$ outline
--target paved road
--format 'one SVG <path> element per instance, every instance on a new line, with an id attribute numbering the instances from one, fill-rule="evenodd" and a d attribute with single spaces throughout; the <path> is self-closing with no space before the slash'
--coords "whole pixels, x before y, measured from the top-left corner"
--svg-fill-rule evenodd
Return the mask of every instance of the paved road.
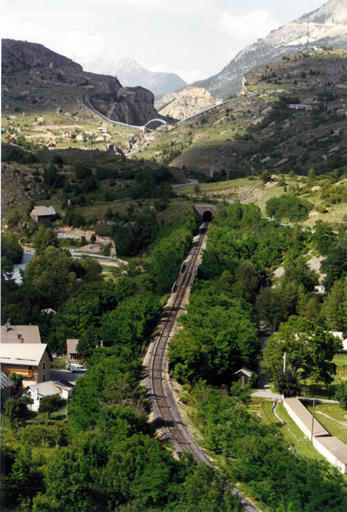
<path id="1" fill-rule="evenodd" d="M 70 371 L 66 370 L 58 370 L 52 369 L 50 373 L 50 376 L 51 380 L 56 381 L 63 379 L 69 382 L 75 383 L 76 380 L 84 376 L 84 373 L 74 373 Z"/>

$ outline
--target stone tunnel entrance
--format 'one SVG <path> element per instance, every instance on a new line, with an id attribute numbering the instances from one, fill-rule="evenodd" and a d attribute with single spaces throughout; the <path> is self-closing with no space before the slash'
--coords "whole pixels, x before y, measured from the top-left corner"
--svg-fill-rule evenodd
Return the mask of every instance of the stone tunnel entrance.
<path id="1" fill-rule="evenodd" d="M 211 222 L 216 213 L 216 207 L 215 205 L 207 204 L 194 204 L 193 207 L 194 211 L 199 215 L 203 222 Z"/>
<path id="2" fill-rule="evenodd" d="M 203 222 L 211 222 L 212 218 L 212 212 L 208 210 L 206 210 L 203 214 L 202 218 Z"/>

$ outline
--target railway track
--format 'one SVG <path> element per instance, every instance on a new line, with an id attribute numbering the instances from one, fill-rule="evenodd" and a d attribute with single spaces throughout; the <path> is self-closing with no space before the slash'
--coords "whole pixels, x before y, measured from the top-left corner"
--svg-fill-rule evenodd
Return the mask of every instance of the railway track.
<path id="1" fill-rule="evenodd" d="M 180 311 L 182 310 L 184 298 L 193 283 L 197 269 L 197 261 L 207 233 L 209 223 L 205 222 L 200 230 L 198 240 L 193 245 L 187 261 L 182 265 L 179 277 L 174 286 L 175 297 L 172 305 L 161 328 L 156 341 L 149 367 L 149 386 L 155 412 L 161 427 L 166 431 L 166 438 L 174 444 L 177 452 L 191 452 L 197 461 L 214 467 L 204 452 L 200 449 L 191 436 L 181 419 L 169 380 L 168 373 L 168 364 L 166 352 L 169 339 Z M 250 503 L 237 489 L 230 487 L 231 492 L 239 499 L 246 512 L 259 512 L 259 509 Z"/>
<path id="2" fill-rule="evenodd" d="M 175 447 L 178 452 L 190 452 L 199 461 L 211 465 L 207 457 L 198 447 L 194 441 L 190 436 L 180 417 L 171 387 L 167 383 L 167 365 L 166 354 L 167 344 L 176 322 L 177 317 L 182 307 L 184 297 L 194 280 L 197 268 L 197 260 L 206 235 L 209 223 L 204 223 L 199 233 L 198 239 L 194 242 L 187 261 L 181 268 L 181 272 L 175 286 L 175 290 L 174 301 L 169 311 L 162 327 L 156 341 L 152 358 L 149 368 L 149 380 L 154 408 L 168 439 L 174 443 Z"/>

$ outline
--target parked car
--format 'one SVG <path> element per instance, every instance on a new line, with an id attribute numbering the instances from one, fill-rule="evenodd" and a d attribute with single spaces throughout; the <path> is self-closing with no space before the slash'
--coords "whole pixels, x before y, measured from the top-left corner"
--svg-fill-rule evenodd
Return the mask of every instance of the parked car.
<path id="1" fill-rule="evenodd" d="M 78 372 L 82 373 L 87 371 L 87 370 L 83 365 L 79 364 L 68 364 L 66 369 L 72 372 Z"/>

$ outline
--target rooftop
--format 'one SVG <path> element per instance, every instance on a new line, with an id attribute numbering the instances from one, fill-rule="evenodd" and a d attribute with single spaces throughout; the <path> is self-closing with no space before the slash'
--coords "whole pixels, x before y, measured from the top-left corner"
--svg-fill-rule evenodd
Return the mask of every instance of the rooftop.
<path id="1" fill-rule="evenodd" d="M 47 206 L 35 206 L 33 210 L 34 212 L 34 209 L 38 216 L 49 216 L 56 215 L 56 212 L 53 206 L 45 207 Z"/>
<path id="2" fill-rule="evenodd" d="M 60 394 L 61 391 L 59 387 L 52 381 L 48 381 L 44 382 L 28 386 L 26 389 L 30 389 L 31 391 L 35 393 L 37 391 L 40 398 L 47 396 L 51 396 L 53 395 Z"/>
<path id="3" fill-rule="evenodd" d="M 298 398 L 286 398 L 285 400 L 291 408 L 293 412 L 297 415 L 308 430 L 311 431 L 312 427 L 312 415 L 309 411 L 301 402 Z M 330 436 L 326 429 L 314 418 L 313 433 L 314 437 L 321 436 Z"/>
<path id="4" fill-rule="evenodd" d="M 25 325 L 24 326 L 18 325 L 9 325 L 9 321 L 5 326 L 1 326 L 1 343 L 20 343 L 20 340 L 23 339 L 23 343 L 28 344 L 32 344 L 34 343 L 41 344 L 40 332 L 38 326 L 30 325 L 29 326 Z"/>
<path id="5" fill-rule="evenodd" d="M 11 380 L 0 370 L 0 385 L 1 389 L 5 389 L 13 386 L 14 384 L 15 383 Z"/>
<path id="6" fill-rule="evenodd" d="M 347 446 L 339 439 L 335 437 L 321 437 L 323 438 L 319 438 L 319 443 L 320 443 L 332 453 L 338 460 L 345 464 L 347 464 Z"/>
<path id="7" fill-rule="evenodd" d="M 47 348 L 47 344 L 31 343 L 22 344 L 14 343 L 6 343 L 1 345 L 0 364 L 11 364 L 23 366 L 38 366 Z"/>

